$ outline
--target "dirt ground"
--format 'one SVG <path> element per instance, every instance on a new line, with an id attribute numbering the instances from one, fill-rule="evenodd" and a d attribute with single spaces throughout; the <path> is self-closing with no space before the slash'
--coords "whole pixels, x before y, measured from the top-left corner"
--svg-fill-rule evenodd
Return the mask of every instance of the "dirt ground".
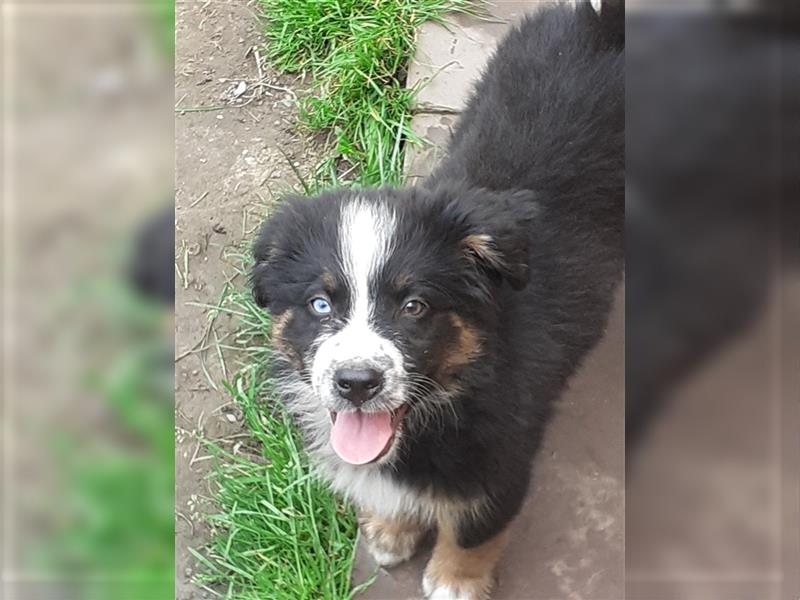
<path id="1" fill-rule="evenodd" d="M 176 273 L 175 370 L 176 432 L 176 597 L 180 600 L 210 597 L 210 593 L 191 584 L 194 560 L 186 548 L 200 548 L 210 533 L 200 517 L 208 507 L 210 492 L 205 477 L 211 465 L 198 440 L 201 435 L 214 440 L 243 434 L 239 418 L 219 382 L 225 379 L 223 367 L 214 350 L 203 350 L 207 340 L 224 339 L 234 328 L 231 317 L 221 314 L 209 329 L 208 309 L 195 304 L 217 304 L 226 282 L 242 287 L 246 282 L 236 275 L 227 254 L 253 235 L 274 195 L 299 184 L 285 155 L 302 174 L 317 162 L 318 145 L 297 131 L 296 89 L 302 88 L 302 82 L 277 75 L 264 64 L 263 36 L 256 1 L 231 0 L 210 2 L 177 2 L 176 9 L 175 97 L 176 109 L 175 144 Z M 230 376 L 233 357 L 225 357 L 225 369 Z M 219 110 L 196 109 L 225 106 Z"/>

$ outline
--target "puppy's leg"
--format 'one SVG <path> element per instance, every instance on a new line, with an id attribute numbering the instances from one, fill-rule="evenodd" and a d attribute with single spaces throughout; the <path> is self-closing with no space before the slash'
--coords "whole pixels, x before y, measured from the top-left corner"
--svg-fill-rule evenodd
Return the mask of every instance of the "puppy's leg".
<path id="1" fill-rule="evenodd" d="M 426 527 L 414 520 L 401 518 L 389 519 L 368 513 L 362 512 L 359 516 L 360 529 L 370 552 L 379 565 L 389 567 L 396 565 L 407 560 L 413 556 L 416 551 L 421 540 L 427 531 Z"/>
<path id="2" fill-rule="evenodd" d="M 502 530 L 480 544 L 465 548 L 459 543 L 458 528 L 440 520 L 437 541 L 431 558 L 425 570 L 423 581 L 423 588 L 426 596 L 432 600 L 485 600 L 488 596 L 493 584 L 493 572 L 507 541 L 507 530 Z"/>

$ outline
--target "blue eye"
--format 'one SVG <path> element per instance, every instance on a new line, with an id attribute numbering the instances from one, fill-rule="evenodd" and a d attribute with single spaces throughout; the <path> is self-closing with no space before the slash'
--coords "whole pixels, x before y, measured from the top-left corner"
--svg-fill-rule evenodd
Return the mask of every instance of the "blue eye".
<path id="1" fill-rule="evenodd" d="M 310 301 L 310 305 L 312 309 L 316 314 L 323 315 L 327 315 L 331 313 L 332 308 L 328 300 L 324 298 L 320 297 L 316 297 Z"/>

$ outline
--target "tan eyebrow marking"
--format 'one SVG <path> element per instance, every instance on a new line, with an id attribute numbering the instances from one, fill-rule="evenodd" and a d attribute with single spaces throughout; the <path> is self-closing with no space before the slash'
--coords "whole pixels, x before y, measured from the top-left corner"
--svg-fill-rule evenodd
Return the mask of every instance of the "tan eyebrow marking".
<path id="1" fill-rule="evenodd" d="M 401 289 L 409 285 L 413 280 L 410 274 L 402 274 L 394 279 L 394 284 L 396 288 Z"/>

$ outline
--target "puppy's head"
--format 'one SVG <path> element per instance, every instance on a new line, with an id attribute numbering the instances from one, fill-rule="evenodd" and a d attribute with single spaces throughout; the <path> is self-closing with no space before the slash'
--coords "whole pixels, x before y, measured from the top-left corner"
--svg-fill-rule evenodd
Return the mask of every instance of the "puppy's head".
<path id="1" fill-rule="evenodd" d="M 415 424 L 424 426 L 426 418 L 456 398 L 464 370 L 481 357 L 496 314 L 496 295 L 525 287 L 528 275 L 528 228 L 535 205 L 527 195 L 448 189 L 427 191 L 383 189 L 333 192 L 314 198 L 289 198 L 263 227 L 255 245 L 252 284 L 256 302 L 273 313 L 273 344 L 293 409 L 313 425 L 315 441 L 351 464 L 362 464 L 389 460 L 401 432 Z"/>

